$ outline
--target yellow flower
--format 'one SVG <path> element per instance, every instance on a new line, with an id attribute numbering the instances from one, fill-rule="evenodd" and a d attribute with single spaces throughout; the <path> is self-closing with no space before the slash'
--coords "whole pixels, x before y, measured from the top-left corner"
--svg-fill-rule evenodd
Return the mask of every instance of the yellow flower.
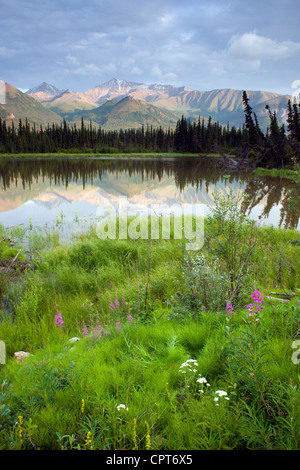
<path id="1" fill-rule="evenodd" d="M 148 422 L 145 421 L 145 423 L 147 427 L 146 444 L 145 448 L 147 449 L 145 450 L 151 450 L 151 445 L 150 434 L 150 430 Z"/>
<path id="2" fill-rule="evenodd" d="M 22 433 L 23 431 L 22 426 L 23 420 L 23 416 L 19 415 L 18 418 L 18 424 L 17 422 L 18 429 L 18 433 L 19 441 L 21 444 L 23 440 L 22 437 Z"/>
<path id="3" fill-rule="evenodd" d="M 170 383 L 166 382 L 165 386 L 167 394 L 168 397 L 170 401 L 172 400 L 171 395 L 169 389 L 169 384 Z"/>
<path id="4" fill-rule="evenodd" d="M 136 419 L 134 418 L 133 434 L 134 450 L 138 450 L 137 440 L 136 427 Z"/>
<path id="5" fill-rule="evenodd" d="M 91 449 L 89 450 L 93 450 L 92 442 L 91 437 L 91 433 L 92 432 L 88 431 L 85 442 L 85 445 Z"/>
<path id="6" fill-rule="evenodd" d="M 84 411 L 85 403 L 84 399 L 82 399 L 81 404 L 81 412 L 83 415 Z"/>
<path id="7" fill-rule="evenodd" d="M 148 433 L 146 436 L 146 450 L 151 450 L 151 445 L 150 436 Z"/>

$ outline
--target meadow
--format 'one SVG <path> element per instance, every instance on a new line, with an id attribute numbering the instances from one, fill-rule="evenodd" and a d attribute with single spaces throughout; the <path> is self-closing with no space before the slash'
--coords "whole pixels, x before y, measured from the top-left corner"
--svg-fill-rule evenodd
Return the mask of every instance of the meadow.
<path id="1" fill-rule="evenodd" d="M 71 243 L 61 243 L 56 227 L 44 233 L 36 227 L 7 229 L 2 226 L 0 248 L 1 282 L 0 340 L 5 341 L 6 363 L 0 365 L 0 449 L 5 450 L 219 450 L 298 450 L 300 446 L 300 276 L 300 235 L 299 231 L 257 226 L 243 215 L 234 196 L 216 197 L 216 205 L 209 217 L 205 219 L 204 244 L 202 250 L 186 251 L 186 240 L 176 238 L 152 240 L 100 240 L 94 226 L 74 237 Z M 19 351 L 30 353 L 21 361 L 14 356 Z"/>

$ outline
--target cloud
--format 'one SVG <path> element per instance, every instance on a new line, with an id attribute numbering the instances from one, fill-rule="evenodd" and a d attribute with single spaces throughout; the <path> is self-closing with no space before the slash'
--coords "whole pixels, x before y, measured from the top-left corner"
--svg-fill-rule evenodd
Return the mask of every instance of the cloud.
<path id="1" fill-rule="evenodd" d="M 227 52 L 229 57 L 232 59 L 236 59 L 244 61 L 249 61 L 254 67 L 259 67 L 264 60 L 277 61 L 296 56 L 296 55 L 300 53 L 300 43 L 289 41 L 282 41 L 280 42 L 264 36 L 259 35 L 254 32 L 249 33 L 245 33 L 241 35 L 235 35 L 230 39 Z"/>
<path id="2" fill-rule="evenodd" d="M 75 57 L 70 55 L 67 55 L 65 59 L 66 59 L 68 65 L 72 66 L 76 66 L 80 65 L 80 64 L 79 60 Z"/>
<path id="3" fill-rule="evenodd" d="M 228 88 L 233 87 L 262 88 L 271 83 L 282 88 L 299 78 L 297 58 L 300 52 L 298 19 L 296 13 L 298 6 L 296 0 L 265 2 L 256 0 L 246 3 L 239 0 L 169 0 L 153 0 L 149 2 L 138 0 L 113 0 L 109 2 L 102 0 L 46 0 L 13 0 L 0 0 L 1 5 L 0 28 L 0 65 L 6 81 L 21 87 L 32 87 L 44 81 L 55 84 L 59 88 L 69 88 L 75 91 L 90 88 L 99 80 L 107 81 L 113 77 L 148 83 L 153 80 L 196 89 Z M 279 61 L 285 61 L 282 68 Z"/>
<path id="4" fill-rule="evenodd" d="M 168 71 L 170 72 L 165 72 L 161 70 L 161 67 L 157 64 L 155 64 L 152 69 L 151 72 L 151 74 L 154 78 L 163 82 L 170 81 L 172 82 L 177 79 L 177 75 L 175 73 Z"/>
<path id="5" fill-rule="evenodd" d="M 92 75 L 97 76 L 101 75 L 101 69 L 96 65 L 92 63 L 88 63 L 76 69 L 74 72 L 75 73 L 79 75 Z"/>

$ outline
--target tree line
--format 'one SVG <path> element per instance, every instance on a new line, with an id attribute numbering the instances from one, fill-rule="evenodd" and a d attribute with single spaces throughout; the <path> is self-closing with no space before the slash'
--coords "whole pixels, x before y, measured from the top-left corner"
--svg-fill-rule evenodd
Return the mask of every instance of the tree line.
<path id="1" fill-rule="evenodd" d="M 183 116 L 178 121 L 175 129 L 155 128 L 151 126 L 130 129 L 106 130 L 100 127 L 96 128 L 91 122 L 85 123 L 82 118 L 80 127 L 69 123 L 64 120 L 60 125 L 54 124 L 37 128 L 34 124 L 32 127 L 26 118 L 25 123 L 20 119 L 17 127 L 13 123 L 8 126 L 6 122 L 0 119 L 0 153 L 53 153 L 77 150 L 81 152 L 109 153 L 114 151 L 131 152 L 141 152 L 145 151 L 154 152 L 213 152 L 217 146 L 227 149 L 239 147 L 246 138 L 247 132 L 245 128 L 241 129 L 231 128 L 223 126 L 218 123 L 213 123 L 210 117 L 207 122 L 199 117 L 197 122 L 192 122 Z"/>
<path id="2" fill-rule="evenodd" d="M 195 121 L 182 116 L 177 123 L 175 129 L 155 128 L 151 126 L 130 129 L 108 130 L 94 126 L 92 122 L 85 123 L 82 118 L 79 126 L 74 123 L 67 123 L 65 119 L 61 123 L 38 127 L 20 119 L 17 126 L 13 122 L 8 125 L 5 120 L 0 119 L 0 153 L 43 153 L 80 152 L 84 153 L 145 152 L 180 152 L 203 153 L 222 152 L 233 153 L 244 158 L 250 159 L 258 166 L 284 167 L 294 158 L 299 162 L 300 158 L 300 105 L 289 101 L 287 107 L 287 131 L 283 124 L 279 124 L 276 113 L 266 106 L 269 116 L 270 124 L 265 133 L 261 131 L 258 120 L 249 103 L 247 93 L 243 92 L 243 101 L 245 116 L 245 124 L 241 127 L 228 127 L 212 121 L 211 117 L 206 120 L 200 117 Z"/>

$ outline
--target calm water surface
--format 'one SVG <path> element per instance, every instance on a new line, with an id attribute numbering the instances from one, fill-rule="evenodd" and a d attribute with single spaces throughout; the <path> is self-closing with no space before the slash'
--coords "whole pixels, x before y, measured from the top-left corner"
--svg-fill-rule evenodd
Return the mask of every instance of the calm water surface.
<path id="1" fill-rule="evenodd" d="M 125 197 L 133 208 L 142 205 L 163 204 L 170 207 L 175 204 L 186 205 L 202 204 L 207 215 L 214 204 L 213 194 L 218 191 L 227 194 L 231 188 L 236 195 L 241 191 L 246 197 L 241 206 L 246 215 L 264 225 L 299 229 L 300 203 L 292 196 L 295 185 L 292 180 L 276 177 L 258 176 L 248 173 L 231 173 L 220 169 L 216 159 L 199 157 L 139 158 L 71 158 L 58 159 L 7 159 L 0 161 L 0 223 L 7 227 L 19 225 L 48 226 L 55 225 L 56 221 L 63 215 L 65 221 L 73 222 L 77 219 L 88 221 L 95 219 L 100 209 L 105 211 L 109 205 L 118 206 L 120 196 Z"/>

